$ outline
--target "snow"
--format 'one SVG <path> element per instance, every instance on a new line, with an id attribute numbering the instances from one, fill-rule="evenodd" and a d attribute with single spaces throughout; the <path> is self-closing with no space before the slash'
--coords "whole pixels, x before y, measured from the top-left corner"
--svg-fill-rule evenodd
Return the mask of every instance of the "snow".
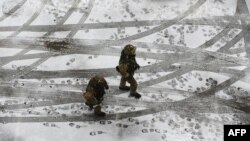
<path id="1" fill-rule="evenodd" d="M 0 0 L 0 5 L 4 5 L 2 4 L 6 1 L 3 0 L 1 2 Z M 3 6 L 0 6 L 0 11 L 3 11 Z M 2 12 L 0 12 L 0 16 L 3 16 L 5 14 Z"/>
<path id="2" fill-rule="evenodd" d="M 18 37 L 42 37 L 48 32 L 30 32 L 26 31 L 28 32 L 21 32 L 21 33 L 16 36 Z M 55 32 L 48 36 L 48 37 L 55 38 L 66 38 L 66 36 L 71 32 L 69 31 L 62 31 L 60 32 Z"/>
<path id="3" fill-rule="evenodd" d="M 30 2 L 26 2 L 23 7 L 22 7 L 15 12 L 12 16 L 10 16 L 6 19 L 0 22 L 0 26 L 18 26 L 16 25 L 20 26 L 26 22 L 30 17 L 29 16 L 34 14 L 35 11 L 37 6 L 35 6 Z M 4 7 L 10 5 L 14 6 L 14 5 L 18 4 L 21 0 L 16 1 L 14 0 L 6 0 L 4 4 L 0 7 Z M 40 5 L 41 3 L 41 1 L 37 1 L 36 5 Z M 31 1 L 33 0 L 29 0 L 27 1 Z M 8 3 L 11 2 L 12 4 Z M 10 9 L 12 8 L 7 8 Z"/>
<path id="4" fill-rule="evenodd" d="M 236 10 L 236 6 L 237 0 L 207 0 L 205 4 L 200 7 L 195 13 L 187 17 L 191 19 L 194 18 L 200 18 L 204 17 L 204 18 L 208 17 L 217 16 L 234 15 L 234 14 Z M 221 1 L 223 2 L 220 2 Z"/>
<path id="5" fill-rule="evenodd" d="M 244 48 L 245 45 L 244 38 L 243 38 L 234 45 L 229 49 L 243 48 Z"/>
<path id="6" fill-rule="evenodd" d="M 12 34 L 12 32 L 1 32 L 0 39 L 5 39 L 7 35 L 8 36 Z"/>
<path id="7" fill-rule="evenodd" d="M 248 67 L 244 66 L 236 66 L 234 67 L 227 67 L 225 68 L 232 69 L 239 70 L 243 70 Z"/>
<path id="8" fill-rule="evenodd" d="M 122 1 L 112 0 L 107 0 L 103 1 L 96 1 L 93 9 L 89 17 L 86 22 L 87 23 L 104 22 L 111 22 L 109 21 L 116 22 L 125 21 L 146 20 L 161 20 L 172 19 L 174 18 L 181 13 L 182 13 L 187 10 L 189 6 L 198 1 L 196 0 L 182 0 L 168 1 L 168 4 L 164 3 L 164 1 L 150 2 L 151 1 L 138 0 L 130 1 L 126 0 Z"/>
<path id="9" fill-rule="evenodd" d="M 213 45 L 207 48 L 206 50 L 215 52 L 216 51 L 222 47 L 227 44 L 227 42 L 231 41 L 234 37 L 238 35 L 241 30 L 239 29 L 231 29 L 227 35 L 223 37 Z"/>
<path id="10" fill-rule="evenodd" d="M 8 117 L 16 116 L 21 117 L 40 117 L 55 116 L 60 115 L 69 116 L 80 116 L 83 114 L 92 115 L 94 111 L 90 111 L 86 105 L 82 103 L 74 103 L 72 104 L 64 104 L 52 106 L 48 106 L 35 108 L 24 109 L 16 110 L 6 110 L 3 114 L 2 112 L 1 116 Z M 137 111 L 145 109 L 146 108 L 140 107 L 136 107 L 120 106 L 108 105 L 104 105 L 102 109 L 105 112 L 110 114 L 117 113 L 122 113 L 134 111 Z M 28 101 L 26 105 L 30 105 Z"/>
<path id="11" fill-rule="evenodd" d="M 52 37 L 57 38 L 66 38 L 67 36 L 70 32 L 71 31 L 67 31 L 65 32 L 56 32 L 49 36 L 49 37 L 54 38 Z"/>
<path id="12" fill-rule="evenodd" d="M 0 48 L 0 53 L 1 51 L 0 57 L 11 56 L 12 56 L 21 51 L 22 51 L 22 49 L 8 48 Z"/>
<path id="13" fill-rule="evenodd" d="M 107 141 L 150 141 L 155 140 L 184 141 L 218 141 L 223 140 L 223 124 L 239 124 L 245 122 L 240 115 L 247 116 L 242 110 L 215 102 L 211 97 L 226 102 L 230 102 L 244 106 L 249 106 L 250 88 L 250 73 L 246 65 L 220 67 L 237 72 L 245 69 L 245 77 L 237 79 L 230 79 L 234 74 L 228 74 L 197 70 L 195 66 L 191 71 L 175 76 L 165 81 L 164 76 L 172 76 L 177 70 L 165 70 L 155 71 L 155 67 L 144 70 L 142 72 L 136 71 L 134 77 L 138 83 L 138 92 L 142 94 L 141 100 L 129 96 L 129 92 L 119 91 L 120 74 L 115 73 L 105 78 L 110 86 L 106 93 L 102 109 L 108 116 L 104 118 L 95 118 L 94 114 L 84 102 L 75 101 L 67 103 L 53 104 L 55 97 L 59 103 L 69 99 L 73 100 L 81 96 L 89 80 L 89 76 L 79 78 L 79 76 L 71 77 L 65 76 L 36 79 L 32 78 L 23 79 L 22 77 L 9 80 L 4 79 L 9 76 L 8 71 L 17 72 L 23 71 L 42 57 L 39 53 L 49 53 L 44 48 L 31 50 L 22 55 L 38 55 L 34 58 L 23 60 L 13 57 L 24 49 L 15 47 L 15 39 L 21 37 L 27 40 L 33 38 L 38 39 L 36 43 L 42 45 L 43 39 L 41 39 L 47 32 L 21 31 L 10 42 L 13 46 L 8 45 L 8 41 L 1 40 L 0 61 L 9 58 L 3 64 L 0 76 L 1 91 L 0 104 L 0 140 L 7 141 L 76 141 L 80 140 Z M 99 43 L 111 50 L 121 51 L 126 41 L 122 39 L 148 31 L 161 25 L 153 24 L 154 20 L 172 20 L 188 10 L 191 5 L 195 4 L 199 0 L 94 0 L 93 9 L 88 9 L 90 0 L 81 0 L 78 6 L 74 7 L 71 15 L 62 21 L 64 16 L 76 0 L 49 0 L 39 15 L 30 25 L 60 25 L 77 24 L 82 16 L 86 16 L 86 24 L 96 23 L 133 22 L 137 21 L 148 20 L 149 26 L 142 26 L 133 24 L 128 27 L 121 27 L 118 23 L 116 28 L 82 29 L 77 31 L 72 39 L 83 46 L 92 45 Z M 194 49 L 211 39 L 226 28 L 224 27 L 210 24 L 198 25 L 197 23 L 185 25 L 176 23 L 165 29 L 157 31 L 149 35 L 132 41 L 132 42 L 150 43 L 140 47 L 140 43 L 138 43 L 137 54 L 141 53 L 146 57 L 136 58 L 141 67 L 153 65 L 157 63 L 170 60 L 160 60 L 149 58 L 146 54 L 175 55 L 181 56 L 183 52 L 177 52 L 166 47 L 173 46 Z M 119 55 L 109 52 L 95 54 L 89 53 L 63 54 L 49 58 L 37 67 L 32 68 L 32 72 L 23 72 L 28 75 L 37 71 L 49 71 L 56 72 L 72 70 L 87 71 L 110 68 L 114 70 L 119 61 Z M 15 12 L 5 19 L 1 19 L 6 9 L 10 9 L 22 0 L 0 0 L 0 39 L 8 39 L 14 32 L 2 27 L 22 26 L 41 7 L 41 1 L 29 0 Z M 236 11 L 237 0 L 207 0 L 202 6 L 182 20 L 199 20 L 199 18 L 213 18 L 213 16 L 233 16 Z M 229 32 L 205 50 L 216 53 L 219 49 L 239 34 L 243 30 L 233 27 Z M 225 54 L 240 60 L 246 60 L 245 42 L 248 41 L 243 38 L 230 48 L 231 54 Z M 51 32 L 47 39 L 56 38 L 65 39 L 70 32 L 77 30 L 73 28 L 68 31 L 59 31 Z M 188 59 L 174 62 L 170 61 L 171 67 L 175 68 L 191 62 Z M 215 94 L 202 98 L 198 95 L 207 90 L 216 90 Z M 58 117 L 62 120 L 66 117 L 72 117 L 73 121 L 59 122 L 51 117 Z M 147 87 L 143 84 L 156 79 L 160 82 Z M 32 118 L 27 122 L 18 121 L 20 117 Z M 18 45 L 29 47 L 30 42 L 24 43 L 20 41 Z M 220 53 L 216 61 L 225 60 Z M 84 117 L 82 121 L 74 120 L 74 117 L 80 117 Z M 202 58 L 199 52 L 192 57 Z M 32 120 L 41 118 L 45 119 L 38 122 Z M 123 44 L 111 44 L 117 40 Z M 222 82 L 230 82 L 238 80 L 230 85 Z M 248 7 L 250 7 L 250 1 L 246 0 Z M 234 49 L 243 52 L 234 53 Z M 53 103 L 44 106 L 47 101 Z M 48 123 L 47 118 L 54 119 Z M 48 98 L 42 98 L 44 93 Z M 71 98 L 65 98 L 68 93 Z M 80 43 L 76 39 L 83 39 Z M 165 43 L 166 49 L 162 48 Z M 23 95 L 27 92 L 29 96 Z"/>
<path id="14" fill-rule="evenodd" d="M 16 36 L 19 37 L 41 37 L 47 32 L 31 32 L 25 31 L 20 33 Z"/>
<path id="15" fill-rule="evenodd" d="M 248 59 L 247 56 L 246 52 L 242 52 L 244 53 L 233 54 L 228 56 L 237 57 L 243 59 Z"/>
<path id="16" fill-rule="evenodd" d="M 155 49 L 151 46 L 146 47 L 148 48 L 143 48 L 139 46 L 138 46 L 136 50 L 139 52 L 140 52 L 148 53 L 146 52 L 154 53 L 158 53 L 158 54 L 162 53 L 166 53 L 171 54 L 172 53 L 176 53 L 176 52 L 168 50 L 159 49 Z M 111 46 L 111 48 L 120 49 L 121 51 L 122 47 L 120 46 Z"/>
<path id="17" fill-rule="evenodd" d="M 8 105 L 19 104 L 23 104 L 24 102 L 28 102 L 26 103 L 31 102 L 38 101 L 42 101 L 42 99 L 38 99 L 24 98 L 9 97 L 1 97 L 0 99 L 0 103 L 1 107 L 3 105 Z"/>
<path id="18" fill-rule="evenodd" d="M 31 54 L 44 53 L 48 51 L 35 50 L 32 50 L 28 52 L 27 51 L 26 55 Z"/>
<path id="19" fill-rule="evenodd" d="M 248 91 L 249 93 L 250 91 L 249 83 L 241 81 L 239 81 L 235 83 L 231 86 L 239 87 L 244 89 Z"/>
<path id="20" fill-rule="evenodd" d="M 80 17 L 84 14 L 79 12 L 75 12 L 73 13 L 72 14 L 66 21 L 65 24 L 77 24 L 78 23 L 80 19 L 78 18 Z"/>
<path id="21" fill-rule="evenodd" d="M 69 55 L 54 57 L 52 57 L 46 61 L 42 64 L 37 67 L 37 70 L 64 70 L 87 69 L 106 68 L 115 68 L 116 65 L 118 65 L 119 59 L 119 57 L 109 56 L 105 56 L 101 55 L 97 56 L 89 54 L 79 55 L 81 54 L 75 54 L 73 55 Z M 150 65 L 147 63 L 150 62 L 150 64 L 154 64 L 154 63 L 158 62 L 158 60 L 152 59 L 147 59 L 137 58 L 137 62 L 142 66 Z M 108 60 L 104 63 L 103 64 L 103 60 Z"/>
<path id="22" fill-rule="evenodd" d="M 28 82 L 44 85 L 44 86 L 49 85 L 63 84 L 71 86 L 69 85 L 82 85 L 86 84 L 85 85 L 88 83 L 89 79 L 90 78 L 56 78 L 46 79 L 47 78 L 39 80 L 35 79 L 19 79 L 15 80 L 18 81 L 20 83 L 28 83 Z"/>
<path id="23" fill-rule="evenodd" d="M 233 99 L 233 97 L 229 95 L 222 91 L 220 91 L 216 93 L 215 96 L 220 98 L 223 99 L 229 100 Z"/>
<path id="24" fill-rule="evenodd" d="M 136 41 L 143 42 L 155 43 L 166 44 L 184 46 L 186 46 L 190 48 L 195 48 L 199 46 L 204 43 L 204 41 L 208 40 L 215 36 L 217 34 L 222 30 L 222 28 L 214 26 L 194 25 L 174 25 L 169 27 L 164 30 L 136 40 Z M 193 41 L 195 38 L 195 42 Z"/>
<path id="25" fill-rule="evenodd" d="M 139 83 L 147 81 L 152 79 L 156 79 L 157 78 L 168 74 L 172 72 L 159 72 L 157 73 L 136 73 L 134 76 L 134 77 L 137 81 Z M 121 77 L 119 76 L 121 75 L 117 76 L 106 77 L 106 79 L 109 83 L 109 85 L 119 85 Z"/>
<path id="26" fill-rule="evenodd" d="M 93 29 L 79 30 L 74 37 L 74 38 L 79 39 L 106 39 L 115 40 L 124 38 L 147 30 L 152 28 L 154 26 L 145 26 L 141 27 L 135 27 L 117 28 L 113 28 L 97 29 Z"/>
<path id="27" fill-rule="evenodd" d="M 75 0 L 65 0 L 62 2 L 61 2 L 58 0 L 53 0 L 47 5 L 45 5 L 44 10 L 42 10 L 38 17 L 33 21 L 31 25 L 54 25 L 58 23 L 66 12 L 71 6 L 74 1 Z"/>
<path id="28" fill-rule="evenodd" d="M 48 122 L 40 123 L 14 123 L 2 124 L 1 127 L 6 129 L 2 132 L 6 137 L 8 134 L 13 136 L 17 138 L 18 137 L 26 141 L 34 140 L 38 140 L 45 141 L 51 140 L 72 141 L 80 139 L 87 140 L 98 140 L 101 138 L 105 141 L 116 140 L 120 140 L 124 141 L 128 139 L 132 141 L 143 140 L 147 141 L 156 140 L 162 140 L 166 139 L 173 140 L 182 140 L 184 137 L 186 141 L 190 141 L 194 140 L 194 138 L 202 140 L 222 140 L 223 136 L 223 124 L 218 122 L 226 119 L 231 120 L 236 120 L 233 115 L 226 114 L 220 116 L 211 114 L 207 115 L 213 119 L 217 119 L 219 121 L 215 124 L 212 122 L 208 122 L 195 120 L 187 118 L 180 116 L 176 113 L 172 112 L 162 112 L 157 114 L 145 116 L 146 117 L 133 118 L 122 120 L 97 121 L 95 122 L 68 122 L 46 123 Z"/>
<path id="29" fill-rule="evenodd" d="M 191 71 L 176 78 L 169 80 L 153 85 L 152 86 L 152 87 L 161 88 L 165 88 L 174 89 L 192 92 L 200 92 L 204 91 L 209 88 L 213 85 L 213 81 L 217 81 L 217 84 L 219 84 L 229 78 L 229 77 L 219 74 L 211 72 L 205 71 Z"/>
<path id="30" fill-rule="evenodd" d="M 144 101 L 159 102 L 169 102 L 180 101 L 185 99 L 194 95 L 195 94 L 185 93 L 179 93 L 178 91 L 174 92 L 169 91 L 171 92 L 165 91 L 163 90 L 159 92 L 160 91 L 156 92 L 149 92 L 145 90 L 141 89 L 143 90 L 139 90 L 139 92 L 143 93 L 143 97 L 140 99 Z M 126 94 L 123 94 L 123 97 L 126 97 Z M 121 96 L 122 98 L 122 95 Z"/>
<path id="31" fill-rule="evenodd" d="M 21 67 L 29 66 L 30 65 L 40 59 L 38 59 L 37 57 L 37 59 L 33 59 L 21 60 L 13 61 L 3 66 L 4 69 L 16 69 L 14 70 L 18 69 L 21 69 Z"/>
<path id="32" fill-rule="evenodd" d="M 249 10 L 250 8 L 250 1 L 248 1 L 246 0 L 246 1 L 248 8 Z"/>

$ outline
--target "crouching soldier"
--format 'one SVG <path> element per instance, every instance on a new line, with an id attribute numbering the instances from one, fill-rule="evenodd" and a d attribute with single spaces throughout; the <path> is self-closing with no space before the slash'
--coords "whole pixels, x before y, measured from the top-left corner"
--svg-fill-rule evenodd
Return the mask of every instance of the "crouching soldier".
<path id="1" fill-rule="evenodd" d="M 140 68 L 140 67 L 137 63 L 135 58 L 136 54 L 135 55 L 136 49 L 136 47 L 132 45 L 128 44 L 130 45 L 126 45 L 122 51 L 121 54 L 119 62 L 119 66 L 116 67 L 116 69 L 121 75 L 121 79 L 119 88 L 120 90 L 129 91 L 130 89 L 130 96 L 137 98 L 139 98 L 142 96 L 135 90 L 137 90 L 137 86 L 138 86 L 137 82 L 134 78 L 134 74 L 136 70 Z M 126 82 L 130 83 L 130 87 L 126 86 Z"/>
<path id="2" fill-rule="evenodd" d="M 101 107 L 100 104 L 102 103 L 104 94 L 105 94 L 105 89 L 109 89 L 109 87 L 106 81 L 103 76 L 97 75 L 90 79 L 90 80 L 87 86 L 86 91 L 83 95 L 84 98 L 86 102 L 85 101 L 86 106 L 87 104 L 91 110 L 94 109 L 94 111 L 95 115 L 99 116 L 103 116 L 107 115 L 105 113 L 101 111 Z"/>

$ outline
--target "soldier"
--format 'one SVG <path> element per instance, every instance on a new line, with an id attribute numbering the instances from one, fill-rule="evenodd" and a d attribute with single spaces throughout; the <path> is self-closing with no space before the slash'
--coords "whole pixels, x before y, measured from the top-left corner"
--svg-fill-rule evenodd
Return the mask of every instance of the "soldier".
<path id="1" fill-rule="evenodd" d="M 106 81 L 103 76 L 97 75 L 90 79 L 90 80 L 87 86 L 86 91 L 83 95 L 84 99 L 86 100 L 85 104 L 88 105 L 91 110 L 94 108 L 94 111 L 95 115 L 99 116 L 103 116 L 107 115 L 105 113 L 101 111 L 101 107 L 100 104 L 102 103 L 104 94 L 105 94 L 105 89 L 109 89 L 109 87 Z"/>
<path id="2" fill-rule="evenodd" d="M 129 91 L 130 89 L 130 96 L 137 98 L 139 98 L 142 96 L 136 91 L 138 85 L 136 81 L 133 76 L 135 71 L 141 67 L 137 64 L 135 57 L 137 55 L 135 54 L 136 50 L 136 47 L 132 45 L 129 44 L 125 46 L 121 53 L 120 59 L 119 62 L 119 66 L 116 67 L 116 69 L 121 75 L 121 79 L 119 88 L 120 90 Z M 130 83 L 130 87 L 126 86 L 126 82 Z"/>

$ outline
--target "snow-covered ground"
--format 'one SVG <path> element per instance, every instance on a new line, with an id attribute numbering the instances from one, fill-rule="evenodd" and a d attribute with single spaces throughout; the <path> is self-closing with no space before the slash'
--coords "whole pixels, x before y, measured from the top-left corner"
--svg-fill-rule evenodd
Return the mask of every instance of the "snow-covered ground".
<path id="1" fill-rule="evenodd" d="M 101 140 L 106 141 L 153 141 L 223 141 L 223 124 L 250 124 L 249 116 L 250 102 L 250 76 L 249 63 L 250 55 L 247 47 L 250 43 L 250 39 L 240 23 L 244 24 L 249 22 L 250 0 L 244 0 L 90 0 L 0 0 L 0 7 L 0 129 L 0 141 L 77 141 L 84 140 L 97 141 Z M 134 76 L 138 83 L 138 92 L 143 95 L 139 100 L 129 97 L 129 92 L 120 91 L 118 87 L 120 82 L 120 75 L 114 69 L 118 65 L 120 52 L 125 45 L 130 43 L 137 46 L 137 61 L 141 67 Z M 97 118 L 84 102 L 82 96 L 89 79 L 96 74 L 102 74 L 110 86 L 106 93 L 102 108 L 108 115 L 104 118 Z"/>

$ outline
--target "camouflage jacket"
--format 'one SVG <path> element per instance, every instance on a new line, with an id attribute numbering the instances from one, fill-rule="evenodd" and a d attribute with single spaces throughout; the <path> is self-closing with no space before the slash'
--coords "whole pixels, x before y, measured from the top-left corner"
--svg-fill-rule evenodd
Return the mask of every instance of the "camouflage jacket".
<path id="1" fill-rule="evenodd" d="M 99 75 L 97 75 L 92 78 L 90 80 L 87 86 L 86 91 L 93 92 L 94 97 L 98 100 L 101 99 L 103 98 L 101 97 L 103 97 L 105 93 L 105 89 L 108 89 L 109 87 L 105 79 L 103 79 L 105 78 Z"/>
<path id="2" fill-rule="evenodd" d="M 123 58 L 121 56 L 119 63 L 119 70 L 121 74 L 121 75 L 126 76 L 127 72 L 129 75 L 133 75 L 137 68 L 138 70 L 139 66 L 136 61 L 135 56 L 129 57 L 127 56 Z"/>

